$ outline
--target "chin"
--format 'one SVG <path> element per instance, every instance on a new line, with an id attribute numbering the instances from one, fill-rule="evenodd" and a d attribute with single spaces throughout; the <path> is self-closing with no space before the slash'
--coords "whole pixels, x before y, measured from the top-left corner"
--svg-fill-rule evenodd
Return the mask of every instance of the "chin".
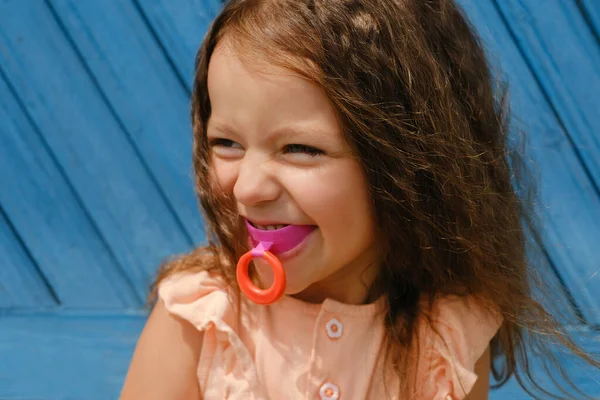
<path id="1" fill-rule="evenodd" d="M 302 292 L 308 288 L 313 283 L 306 277 L 297 276 L 293 268 L 288 268 L 288 263 L 284 263 L 284 268 L 286 272 L 286 288 L 284 293 L 287 295 L 295 295 Z M 260 280 L 262 289 L 265 289 L 271 286 L 273 282 L 273 276 L 271 268 L 265 261 L 259 260 L 255 260 L 256 271 Z"/>
<path id="2" fill-rule="evenodd" d="M 305 291 L 310 285 L 298 285 L 290 284 L 288 281 L 288 285 L 286 287 L 285 294 L 290 296 L 297 295 Z"/>

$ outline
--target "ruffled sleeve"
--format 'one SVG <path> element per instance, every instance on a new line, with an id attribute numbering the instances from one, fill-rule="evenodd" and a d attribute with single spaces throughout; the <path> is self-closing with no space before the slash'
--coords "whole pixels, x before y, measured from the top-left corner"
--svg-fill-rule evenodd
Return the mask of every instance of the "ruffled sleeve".
<path id="1" fill-rule="evenodd" d="M 474 298 L 464 298 L 452 297 L 438 300 L 434 306 L 431 317 L 433 328 L 423 320 L 419 329 L 419 360 L 417 374 L 418 399 L 437 400 L 462 400 L 473 388 L 478 377 L 475 372 L 475 363 L 485 352 L 490 342 L 502 323 L 502 318 L 496 313 L 487 308 L 483 303 Z"/>
<path id="2" fill-rule="evenodd" d="M 194 273 L 180 273 L 170 276 L 161 283 L 158 289 L 159 298 L 164 302 L 166 308 L 170 313 L 190 322 L 200 331 L 204 330 L 211 319 L 218 318 L 230 322 L 234 314 L 232 304 L 229 298 L 226 286 L 216 274 L 205 271 Z"/>
<path id="3" fill-rule="evenodd" d="M 163 301 L 168 312 L 189 322 L 203 333 L 202 345 L 197 372 L 198 380 L 204 398 L 250 399 L 261 398 L 261 391 L 253 359 L 246 345 L 240 337 L 242 327 L 239 326 L 235 308 L 228 293 L 227 286 L 218 275 L 203 271 L 195 273 L 179 273 L 165 279 L 158 287 L 159 298 Z"/>

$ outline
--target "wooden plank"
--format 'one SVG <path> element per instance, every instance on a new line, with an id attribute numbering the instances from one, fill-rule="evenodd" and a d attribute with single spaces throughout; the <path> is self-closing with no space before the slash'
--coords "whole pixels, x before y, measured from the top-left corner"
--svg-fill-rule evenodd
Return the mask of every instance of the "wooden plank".
<path id="1" fill-rule="evenodd" d="M 600 381 L 598 378 L 598 371 L 578 361 L 571 355 L 564 352 L 557 352 L 557 357 L 560 364 L 569 374 L 573 378 L 573 383 L 578 389 L 594 399 L 600 398 Z M 489 400 L 529 400 L 534 399 L 521 388 L 513 377 L 502 387 L 498 389 L 490 391 Z M 600 334 L 596 332 L 574 330 L 574 337 L 577 343 L 581 345 L 584 350 L 597 358 L 600 357 Z M 556 387 L 549 376 L 545 373 L 538 359 L 531 355 L 533 375 L 536 382 L 546 389 L 553 393 L 557 393 Z M 564 380 L 556 376 L 557 381 L 562 385 L 566 386 Z M 572 398 L 581 398 L 581 396 L 571 392 Z M 558 373 L 557 369 L 553 369 L 553 373 Z M 490 382 L 494 382 L 492 377 Z M 540 398 L 545 398 L 543 394 Z"/>
<path id="2" fill-rule="evenodd" d="M 0 399 L 35 399 L 54 400 L 79 399 L 94 400 L 117 399 L 123 383 L 137 339 L 145 321 L 145 314 L 120 314 L 81 314 L 77 315 L 39 314 L 37 315 L 0 315 L 0 364 Z"/>
<path id="3" fill-rule="evenodd" d="M 117 263 L 77 198 L 64 175 L 53 159 L 38 131 L 32 125 L 24 111 L 0 73 L 0 174 L 0 201 L 3 210 L 23 243 L 17 241 L 6 229 L 2 229 L 4 238 L 0 240 L 2 251 L 6 256 L 1 268 L 1 281 L 11 298 L 12 306 L 47 306 L 54 303 L 40 276 L 36 276 L 35 265 L 39 267 L 62 305 L 88 307 L 117 307 L 141 305 L 141 300 L 137 298 L 122 272 L 116 267 Z M 26 255 L 22 244 L 26 247 L 33 260 Z M 3 221 L 2 226 L 8 226 L 8 221 Z"/>
<path id="4" fill-rule="evenodd" d="M 537 274 L 536 279 L 536 283 L 532 284 L 533 297 L 543 305 L 547 311 L 551 313 L 557 320 L 564 324 L 575 324 L 581 322 L 582 315 L 569 291 L 552 264 L 547 253 L 543 252 L 535 242 L 532 242 L 529 258 Z"/>
<path id="5" fill-rule="evenodd" d="M 222 7 L 221 1 L 217 0 L 135 0 L 143 14 L 148 20 L 160 42 L 188 88 L 190 92 L 193 81 L 195 56 L 211 23 Z"/>
<path id="6" fill-rule="evenodd" d="M 89 73 L 47 6 L 42 2 L 9 1 L 0 3 L 0 65 L 39 132 L 103 238 L 134 286 L 138 297 L 143 298 L 158 264 L 168 255 L 188 250 L 191 244 L 149 171 L 139 156 L 138 150 L 124 131 L 122 122 L 113 114 L 95 80 Z M 73 266 L 56 264 L 57 276 L 64 275 Z M 54 242 L 47 242 L 43 245 L 52 247 Z M 15 224 L 18 231 L 26 227 Z"/>
<path id="7" fill-rule="evenodd" d="M 547 0 L 541 8 L 538 0 L 518 0 L 496 1 L 497 6 L 502 14 L 522 53 L 531 67 L 534 75 L 566 130 L 578 154 L 595 183 L 596 187 L 600 187 L 600 137 L 597 133 L 600 128 L 600 114 L 598 110 L 598 94 L 600 90 L 600 46 L 580 12 L 575 1 Z"/>
<path id="8" fill-rule="evenodd" d="M 192 137 L 189 113 L 189 94 L 179 81 L 176 73 L 132 2 L 114 0 L 98 2 L 85 2 L 70 0 L 55 0 L 49 4 L 83 59 L 84 63 L 94 78 L 112 110 L 120 121 L 167 199 L 175 215 L 192 243 L 205 242 L 205 235 L 197 201 L 194 194 L 194 182 L 191 163 L 192 155 Z"/>
<path id="9" fill-rule="evenodd" d="M 596 38 L 599 43 L 600 41 L 600 3 L 596 0 L 579 0 L 578 3 L 581 9 L 581 11 L 593 31 Z"/>
<path id="10" fill-rule="evenodd" d="M 582 13 L 587 22 L 590 26 L 593 31 L 597 41 L 600 42 L 600 3 L 596 0 L 580 0 L 576 2 L 580 7 Z"/>
<path id="11" fill-rule="evenodd" d="M 600 202 L 594 184 L 583 168 L 566 134 L 511 37 L 498 12 L 491 1 L 459 0 L 477 28 L 487 46 L 494 64 L 510 78 L 511 98 L 515 124 L 526 131 L 529 137 L 529 154 L 538 165 L 540 172 L 540 196 L 543 227 L 544 244 L 552 262 L 557 268 L 561 278 L 571 293 L 582 315 L 591 323 L 600 325 L 600 299 L 597 295 L 600 291 L 600 276 L 597 263 L 592 260 L 600 260 L 600 249 L 595 238 L 600 237 Z"/>
<path id="12" fill-rule="evenodd" d="M 57 302 L 46 284 L 37 267 L 29 255 L 7 220 L 1 207 L 0 209 L 0 308 L 41 307 L 57 306 Z M 0 136 L 4 135 L 4 129 L 0 129 Z M 1 193 L 4 188 L 0 188 L 0 204 L 1 202 Z M 4 172 L 1 166 L 0 171 Z M 2 114 L 0 111 L 0 119 Z"/>

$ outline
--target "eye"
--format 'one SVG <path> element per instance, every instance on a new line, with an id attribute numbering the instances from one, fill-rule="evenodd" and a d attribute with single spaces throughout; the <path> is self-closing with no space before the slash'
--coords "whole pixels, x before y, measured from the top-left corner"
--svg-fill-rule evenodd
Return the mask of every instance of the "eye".
<path id="1" fill-rule="evenodd" d="M 212 138 L 214 139 L 210 139 L 209 143 L 210 147 L 222 147 L 237 148 L 241 148 L 241 146 L 237 143 L 231 140 L 222 138 Z"/>
<path id="2" fill-rule="evenodd" d="M 209 146 L 214 154 L 218 155 L 217 156 L 226 158 L 235 157 L 239 156 L 243 151 L 243 147 L 238 143 L 229 139 L 221 138 L 213 138 L 209 140 Z"/>
<path id="3" fill-rule="evenodd" d="M 298 154 L 298 153 L 302 154 L 306 154 L 314 157 L 316 156 L 325 154 L 325 152 L 319 149 L 312 146 L 305 145 L 299 144 L 289 144 L 284 147 L 284 153 Z"/>

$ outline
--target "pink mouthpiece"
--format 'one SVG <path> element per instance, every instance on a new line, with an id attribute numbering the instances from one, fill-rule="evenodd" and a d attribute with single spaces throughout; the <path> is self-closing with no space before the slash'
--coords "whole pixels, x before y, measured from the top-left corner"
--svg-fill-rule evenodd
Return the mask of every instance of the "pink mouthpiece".
<path id="1" fill-rule="evenodd" d="M 291 250 L 300 244 L 316 227 L 308 225 L 291 225 L 275 230 L 263 230 L 255 228 L 246 220 L 246 224 L 253 249 L 252 251 L 254 256 L 257 257 L 267 250 L 275 254 L 280 254 Z"/>

